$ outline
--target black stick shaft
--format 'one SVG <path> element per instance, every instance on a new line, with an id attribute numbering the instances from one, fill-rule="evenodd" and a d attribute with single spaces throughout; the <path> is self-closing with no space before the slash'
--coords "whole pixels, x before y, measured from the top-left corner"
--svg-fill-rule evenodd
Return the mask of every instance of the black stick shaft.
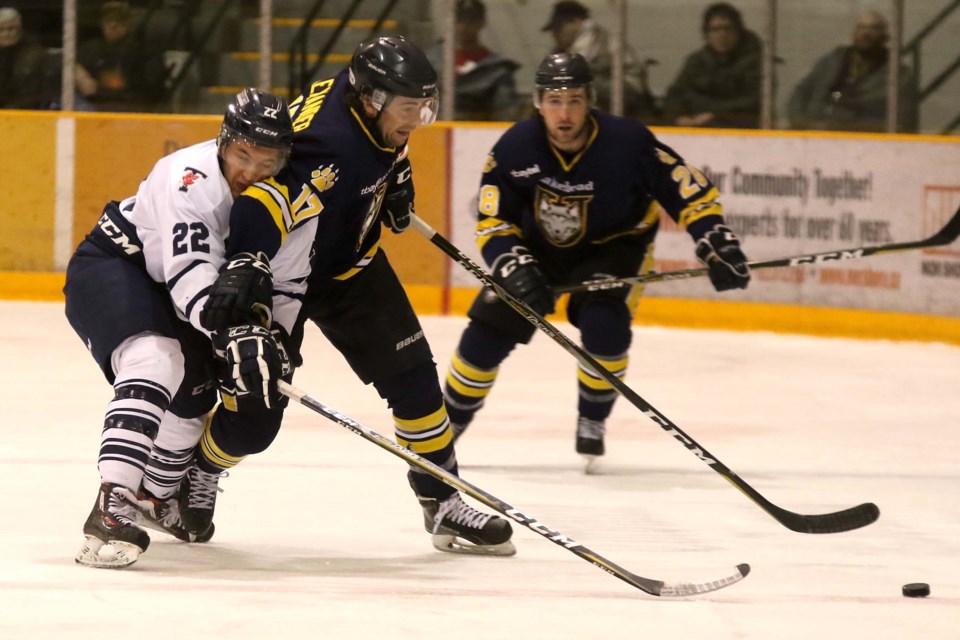
<path id="1" fill-rule="evenodd" d="M 868 246 L 759 261 L 747 262 L 751 270 L 833 262 L 891 253 L 946 245 L 955 241 L 960 234 L 960 208 L 942 229 L 925 240 Z M 556 293 L 570 293 L 582 291 L 596 291 L 634 285 L 694 278 L 707 276 L 709 272 L 706 268 L 690 269 L 646 274 L 619 278 L 606 278 L 570 285 L 554 287 Z"/>
<path id="2" fill-rule="evenodd" d="M 879 509 L 875 504 L 867 503 L 834 513 L 811 515 L 802 515 L 785 510 L 770 502 L 668 418 L 655 408 L 621 380 L 610 372 L 585 351 L 527 305 L 499 286 L 482 268 L 426 223 L 416 216 L 412 216 L 412 225 L 420 233 L 498 294 L 503 300 L 572 355 L 584 366 L 606 381 L 624 397 L 660 427 L 780 523 L 794 531 L 806 533 L 832 533 L 856 529 L 872 523 L 879 517 Z"/>
<path id="3" fill-rule="evenodd" d="M 675 597 L 694 595 L 717 590 L 733 584 L 746 577 L 750 570 L 749 564 L 737 565 L 737 572 L 730 576 L 702 583 L 681 583 L 671 584 L 637 575 L 623 568 L 566 536 L 471 483 L 451 473 L 342 413 L 309 396 L 304 392 L 281 380 L 279 384 L 281 393 L 395 455 L 454 488 L 472 497 L 500 513 L 582 558 L 632 586 L 654 596 Z"/>

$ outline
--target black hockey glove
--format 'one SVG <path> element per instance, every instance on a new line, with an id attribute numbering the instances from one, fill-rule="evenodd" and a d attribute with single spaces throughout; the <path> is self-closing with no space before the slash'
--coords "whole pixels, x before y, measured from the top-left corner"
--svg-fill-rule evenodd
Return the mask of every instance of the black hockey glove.
<path id="1" fill-rule="evenodd" d="M 224 396 L 224 404 L 227 408 L 240 412 L 250 409 L 256 410 L 265 407 L 269 409 L 276 407 L 280 398 L 277 383 L 280 377 L 289 372 L 289 359 L 271 331 L 259 325 L 247 324 L 222 330 L 212 335 L 215 354 L 221 364 L 220 379 L 221 390 Z"/>
<path id="2" fill-rule="evenodd" d="M 412 169 L 408 158 L 405 158 L 395 166 L 395 173 L 390 184 L 387 189 L 383 204 L 384 214 L 382 219 L 384 224 L 394 233 L 401 233 L 409 227 L 411 221 L 410 217 L 414 212 L 414 199 L 415 195 L 412 177 Z"/>
<path id="3" fill-rule="evenodd" d="M 697 257 L 709 270 L 709 277 L 716 291 L 723 291 L 737 288 L 746 289 L 751 278 L 747 259 L 740 247 L 740 242 L 736 235 L 726 226 L 717 224 L 713 229 L 698 240 L 695 251 Z"/>
<path id="4" fill-rule="evenodd" d="M 510 251 L 497 257 L 492 266 L 492 277 L 494 281 L 508 292 L 525 303 L 532 309 L 542 316 L 553 312 L 555 299 L 554 293 L 545 276 L 539 267 L 536 259 L 525 247 L 517 246 Z"/>
<path id="5" fill-rule="evenodd" d="M 219 276 L 210 289 L 207 300 L 200 314 L 201 325 L 210 332 L 217 332 L 233 326 L 256 323 L 266 327 L 271 326 L 273 283 L 269 262 L 264 252 L 259 252 L 255 255 L 250 253 L 239 253 L 221 266 Z"/>

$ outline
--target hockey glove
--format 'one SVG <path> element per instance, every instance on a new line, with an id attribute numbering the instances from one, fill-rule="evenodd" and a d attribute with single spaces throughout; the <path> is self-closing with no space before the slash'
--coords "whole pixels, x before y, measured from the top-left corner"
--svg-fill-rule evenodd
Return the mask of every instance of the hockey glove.
<path id="1" fill-rule="evenodd" d="M 494 281 L 512 295 L 525 303 L 540 315 L 544 316 L 554 311 L 555 295 L 546 277 L 540 269 L 537 261 L 524 246 L 516 246 L 510 252 L 502 254 L 495 259 L 492 266 L 492 277 Z"/>
<path id="2" fill-rule="evenodd" d="M 409 159 L 405 158 L 396 165 L 393 179 L 386 192 L 383 205 L 384 211 L 383 222 L 393 233 L 402 233 L 410 226 L 410 217 L 414 212 L 414 199 L 415 195 L 412 177 L 412 170 Z"/>
<path id="3" fill-rule="evenodd" d="M 248 409 L 270 409 L 278 405 L 279 395 L 277 382 L 284 373 L 284 364 L 289 370 L 289 360 L 270 330 L 255 324 L 248 324 L 222 330 L 212 335 L 215 354 L 221 364 L 220 383 L 226 409 L 242 412 Z"/>
<path id="4" fill-rule="evenodd" d="M 717 224 L 713 229 L 698 240 L 695 251 L 697 257 L 709 270 L 709 277 L 716 291 L 723 291 L 737 288 L 746 289 L 750 280 L 750 274 L 747 259 L 740 247 L 740 242 L 736 235 L 726 226 Z"/>
<path id="5" fill-rule="evenodd" d="M 255 255 L 250 253 L 239 253 L 221 266 L 219 276 L 210 289 L 207 300 L 200 314 L 201 325 L 210 332 L 217 332 L 233 326 L 255 323 L 267 327 L 271 326 L 273 283 L 269 262 L 264 252 L 259 252 Z"/>

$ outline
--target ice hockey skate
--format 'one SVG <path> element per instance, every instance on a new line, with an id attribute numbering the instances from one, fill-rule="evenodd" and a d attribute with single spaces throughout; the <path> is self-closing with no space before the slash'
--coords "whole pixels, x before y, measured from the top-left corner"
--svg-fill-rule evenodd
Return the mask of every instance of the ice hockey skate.
<path id="1" fill-rule="evenodd" d="M 214 532 L 214 527 L 211 521 L 209 529 L 200 534 L 185 529 L 181 523 L 179 501 L 175 495 L 165 499 L 157 498 L 145 489 L 141 488 L 135 504 L 139 513 L 139 523 L 149 528 L 169 534 L 182 541 L 202 543 L 209 541 Z"/>
<path id="2" fill-rule="evenodd" d="M 577 424 L 576 447 L 576 452 L 584 458 L 586 463 L 585 472 L 589 474 L 595 472 L 598 468 L 598 461 L 605 453 L 604 437 L 605 433 L 605 423 L 580 417 Z"/>
<path id="3" fill-rule="evenodd" d="M 195 536 L 197 542 L 206 542 L 211 538 L 214 532 L 213 518 L 217 494 L 220 490 L 218 486 L 219 479 L 226 476 L 226 472 L 218 474 L 206 473 L 194 465 L 188 471 L 181 483 L 179 498 L 180 518 L 180 525 L 187 534 Z"/>
<path id="4" fill-rule="evenodd" d="M 137 509 L 134 505 L 137 496 L 128 488 L 109 483 L 104 483 L 100 486 L 96 502 L 82 529 L 86 539 L 75 559 L 78 564 L 98 568 L 122 568 L 133 564 L 148 547 L 150 542 L 149 534 L 136 524 L 138 516 Z"/>
<path id="5" fill-rule="evenodd" d="M 511 540 L 512 529 L 508 521 L 495 515 L 482 513 L 466 504 L 458 492 L 441 502 L 436 499 L 419 497 L 419 501 L 423 508 L 425 529 L 432 534 L 433 546 L 438 550 L 446 552 L 478 555 L 511 556 L 517 552 Z"/>

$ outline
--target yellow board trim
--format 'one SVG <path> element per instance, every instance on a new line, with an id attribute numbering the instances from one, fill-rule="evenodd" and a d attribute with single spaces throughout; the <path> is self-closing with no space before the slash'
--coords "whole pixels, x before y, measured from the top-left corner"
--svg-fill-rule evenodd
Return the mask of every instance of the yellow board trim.
<path id="1" fill-rule="evenodd" d="M 702 329 L 749 331 L 768 331 L 830 337 L 932 342 L 960 345 L 960 318 L 900 312 L 848 309 L 750 302 L 710 301 L 647 297 L 642 299 L 635 324 Z M 63 302 L 64 274 L 40 272 L 0 272 L 0 300 Z M 450 315 L 464 315 L 479 291 L 474 288 L 452 288 L 445 297 L 443 287 L 434 285 L 406 285 L 405 289 L 417 313 L 425 315 L 441 315 L 447 310 Z M 552 321 L 563 318 L 555 313 L 547 318 Z M 560 311 L 564 308 L 565 297 L 557 304 Z"/>

